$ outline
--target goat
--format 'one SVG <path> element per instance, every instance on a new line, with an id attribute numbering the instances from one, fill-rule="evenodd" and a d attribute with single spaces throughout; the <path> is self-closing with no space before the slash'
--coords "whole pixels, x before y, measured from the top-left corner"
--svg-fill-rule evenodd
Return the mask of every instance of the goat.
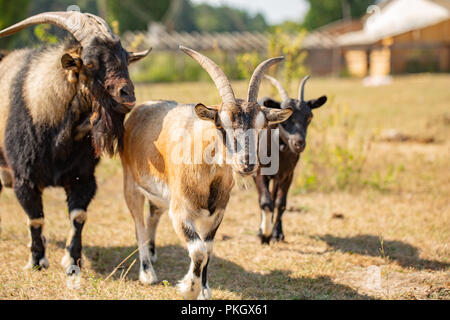
<path id="1" fill-rule="evenodd" d="M 96 192 L 95 168 L 102 152 L 113 154 L 123 146 L 124 117 L 136 104 L 133 84 L 129 76 L 128 64 L 146 56 L 149 52 L 129 53 L 122 46 L 118 37 L 113 34 L 104 20 L 93 15 L 76 12 L 47 12 L 30 17 L 0 32 L 0 37 L 11 35 L 29 26 L 48 23 L 64 29 L 71 35 L 64 42 L 39 49 L 23 49 L 14 51 L 5 56 L 0 63 L 0 143 L 1 190 L 3 186 L 12 186 L 20 204 L 28 216 L 31 239 L 31 258 L 26 268 L 43 269 L 49 266 L 46 256 L 46 240 L 43 234 L 44 216 L 42 201 L 42 191 L 48 187 L 63 187 L 66 193 L 71 228 L 62 264 L 68 275 L 79 273 L 82 261 L 82 230 L 87 218 L 87 208 Z"/>
<path id="2" fill-rule="evenodd" d="M 158 281 L 151 262 L 156 260 L 155 241 L 156 230 L 161 214 L 168 209 L 176 234 L 187 246 L 191 260 L 190 270 L 179 284 L 178 288 L 185 299 L 209 299 L 211 295 L 207 279 L 207 268 L 212 255 L 215 234 L 222 221 L 234 182 L 233 172 L 245 175 L 252 175 L 258 169 L 259 163 L 253 164 L 250 160 L 250 148 L 258 145 L 258 133 L 270 124 L 276 124 L 286 120 L 292 113 L 290 109 L 274 110 L 260 106 L 256 101 L 262 76 L 266 69 L 283 59 L 283 57 L 270 59 L 260 64 L 256 70 L 250 82 L 248 100 L 236 99 L 231 85 L 223 71 L 210 59 L 191 49 L 180 47 L 180 49 L 198 62 L 211 76 L 222 98 L 222 105 L 207 107 L 200 103 L 196 105 L 185 105 L 169 101 L 150 101 L 134 109 L 126 121 L 124 147 L 121 157 L 124 173 L 124 190 L 126 202 L 135 222 L 140 258 L 140 281 L 144 283 L 154 283 Z M 225 132 L 230 139 L 227 143 L 227 150 L 231 144 L 236 146 L 240 131 L 246 132 L 252 129 L 256 131 L 236 153 L 231 150 L 230 162 L 224 163 L 224 142 L 221 138 Z M 188 152 L 197 149 L 201 157 L 198 162 L 189 157 L 180 162 L 181 149 Z M 143 213 L 145 197 L 149 200 L 150 211 L 145 224 Z M 214 160 L 209 162 L 202 157 L 211 145 L 214 147 L 210 154 Z M 205 140 L 196 139 L 196 134 L 200 134 Z M 222 151 L 216 151 L 222 147 Z"/>
<path id="3" fill-rule="evenodd" d="M 300 85 L 298 100 L 289 98 L 288 93 L 277 80 L 269 76 L 265 76 L 278 90 L 282 99 L 281 103 L 269 98 L 263 98 L 259 103 L 266 107 L 279 109 L 283 110 L 287 108 L 294 110 L 293 115 L 285 122 L 278 124 L 280 138 L 279 171 L 273 175 L 263 175 L 259 171 L 254 178 L 259 197 L 259 203 L 261 210 L 261 225 L 258 234 L 262 244 L 269 244 L 271 239 L 278 241 L 284 241 L 285 237 L 283 232 L 282 223 L 282 216 L 286 209 L 287 198 L 288 192 L 292 182 L 295 168 L 300 158 L 300 154 L 306 149 L 306 143 L 307 129 L 313 117 L 312 110 L 319 108 L 326 103 L 327 97 L 323 96 L 318 99 L 306 101 L 304 99 L 304 89 L 309 76 L 304 78 Z M 274 220 L 274 212 L 276 209 L 276 215 Z M 272 181 L 272 188 L 269 187 Z"/>

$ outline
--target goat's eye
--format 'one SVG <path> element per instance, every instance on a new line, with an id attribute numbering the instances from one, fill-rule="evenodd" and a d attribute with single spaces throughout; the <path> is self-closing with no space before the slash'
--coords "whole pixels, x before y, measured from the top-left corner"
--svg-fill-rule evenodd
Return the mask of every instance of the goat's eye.
<path id="1" fill-rule="evenodd" d="M 94 68 L 94 64 L 92 63 L 90 63 L 85 66 L 89 69 L 93 69 Z"/>

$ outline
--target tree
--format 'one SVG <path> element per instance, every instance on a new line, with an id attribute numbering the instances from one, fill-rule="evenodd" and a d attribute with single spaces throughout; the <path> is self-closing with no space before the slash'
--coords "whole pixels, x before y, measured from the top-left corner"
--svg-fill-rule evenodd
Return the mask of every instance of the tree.
<path id="1" fill-rule="evenodd" d="M 29 8 L 30 2 L 29 0 L 18 0 L 14 1 L 8 0 L 0 0 L 0 31 L 14 24 L 27 17 Z M 0 48 L 11 48 L 13 44 L 17 39 L 17 37 L 9 37 L 0 39 Z"/>
<path id="2" fill-rule="evenodd" d="M 203 31 L 212 32 L 222 32 L 245 31 L 264 31 L 268 29 L 267 23 L 264 17 L 260 13 L 253 16 L 250 15 L 245 11 L 225 6 L 213 6 L 206 4 L 201 4 L 196 6 L 195 7 L 195 22 L 198 29 Z"/>
<path id="3" fill-rule="evenodd" d="M 164 21 L 166 26 L 169 31 L 186 31 L 188 32 L 197 31 L 197 27 L 195 23 L 194 16 L 195 12 L 193 6 L 189 0 L 172 0 L 169 10 L 165 16 Z"/>
<path id="4" fill-rule="evenodd" d="M 362 16 L 366 13 L 367 7 L 375 3 L 375 0 L 307 0 L 310 4 L 310 9 L 305 18 L 303 25 L 307 30 L 313 30 L 330 23 L 345 18 L 358 18 Z"/>
<path id="5" fill-rule="evenodd" d="M 118 20 L 121 33 L 129 30 L 147 30 L 149 24 L 155 21 L 159 22 L 163 20 L 171 4 L 171 1 L 163 0 L 154 0 L 150 1 L 146 0 L 129 0 L 125 1 L 119 0 L 107 0 L 107 21 L 110 23 Z"/>

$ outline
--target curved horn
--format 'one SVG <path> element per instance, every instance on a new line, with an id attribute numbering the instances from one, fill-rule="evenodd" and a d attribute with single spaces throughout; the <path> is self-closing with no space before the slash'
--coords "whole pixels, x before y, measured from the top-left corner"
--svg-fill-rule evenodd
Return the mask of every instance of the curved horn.
<path id="1" fill-rule="evenodd" d="M 228 79 L 219 66 L 211 60 L 205 56 L 191 49 L 182 46 L 178 48 L 191 57 L 199 63 L 208 73 L 214 82 L 219 92 L 222 99 L 223 104 L 231 103 L 236 104 L 236 99 L 233 90 L 230 83 Z"/>
<path id="2" fill-rule="evenodd" d="M 250 81 L 247 101 L 250 102 L 256 102 L 258 97 L 259 89 L 261 83 L 262 77 L 266 70 L 273 65 L 285 59 L 283 58 L 285 57 L 279 57 L 275 58 L 272 58 L 267 60 L 263 62 L 256 68 Z"/>
<path id="3" fill-rule="evenodd" d="M 302 81 L 299 88 L 299 100 L 302 102 L 304 102 L 304 89 L 307 81 L 309 80 L 311 76 L 309 75 L 305 77 Z"/>
<path id="4" fill-rule="evenodd" d="M 265 75 L 264 77 L 271 82 L 271 83 L 278 91 L 282 99 L 282 101 L 289 100 L 289 97 L 287 92 L 279 81 L 271 76 Z"/>
<path id="5" fill-rule="evenodd" d="M 136 61 L 137 61 L 147 56 L 152 50 L 152 48 L 148 48 L 150 49 L 144 51 L 133 53 L 134 52 L 129 52 L 129 61 L 130 63 Z"/>
<path id="6" fill-rule="evenodd" d="M 90 37 L 98 31 L 108 37 L 112 38 L 114 36 L 104 20 L 93 15 L 87 14 L 86 15 L 75 11 L 70 12 L 48 12 L 36 15 L 28 18 L 4 30 L 0 31 L 0 37 L 5 37 L 18 32 L 27 27 L 40 24 L 52 24 L 68 31 L 80 42 Z M 95 28 L 98 30 L 91 30 Z"/>

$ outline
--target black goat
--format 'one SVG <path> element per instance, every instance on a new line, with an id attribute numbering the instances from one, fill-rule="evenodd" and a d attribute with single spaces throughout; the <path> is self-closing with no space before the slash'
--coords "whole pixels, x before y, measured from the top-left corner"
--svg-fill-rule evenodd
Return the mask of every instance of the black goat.
<path id="1" fill-rule="evenodd" d="M 260 105 L 271 108 L 276 108 L 280 109 L 290 108 L 294 110 L 293 115 L 286 121 L 278 125 L 280 133 L 280 138 L 279 171 L 274 176 L 262 175 L 260 170 L 254 178 L 259 196 L 259 202 L 261 210 L 261 226 L 258 235 L 262 244 L 269 244 L 271 239 L 282 242 L 285 238 L 282 226 L 282 215 L 286 209 L 287 195 L 292 182 L 295 168 L 300 158 L 300 154 L 306 149 L 306 143 L 307 129 L 313 117 L 312 110 L 322 106 L 327 102 L 327 97 L 323 96 L 316 100 L 304 101 L 304 88 L 309 77 L 304 78 L 300 86 L 299 95 L 299 99 L 290 99 L 286 91 L 278 81 L 271 77 L 265 76 L 278 90 L 282 99 L 281 103 L 269 98 L 264 98 L 260 101 Z M 271 190 L 269 186 L 271 182 L 273 182 Z"/>
<path id="2" fill-rule="evenodd" d="M 0 61 L 0 161 L 2 186 L 12 186 L 19 202 L 28 216 L 31 236 L 31 258 L 28 267 L 39 269 L 49 267 L 45 254 L 46 241 L 43 234 L 44 216 L 41 195 L 46 187 L 62 187 L 66 190 L 71 229 L 67 245 L 67 252 L 62 262 L 67 274 L 76 273 L 81 265 L 82 250 L 81 233 L 87 217 L 86 210 L 96 191 L 95 168 L 103 151 L 110 154 L 121 148 L 124 131 L 123 123 L 125 116 L 135 105 L 134 87 L 128 72 L 128 64 L 146 56 L 149 51 L 136 54 L 127 52 L 122 46 L 118 37 L 113 35 L 105 21 L 93 15 L 74 12 L 49 12 L 34 16 L 0 32 L 0 37 L 11 35 L 29 26 L 44 23 L 53 24 L 66 30 L 72 35 L 63 43 L 38 49 L 24 49 L 11 52 Z"/>

